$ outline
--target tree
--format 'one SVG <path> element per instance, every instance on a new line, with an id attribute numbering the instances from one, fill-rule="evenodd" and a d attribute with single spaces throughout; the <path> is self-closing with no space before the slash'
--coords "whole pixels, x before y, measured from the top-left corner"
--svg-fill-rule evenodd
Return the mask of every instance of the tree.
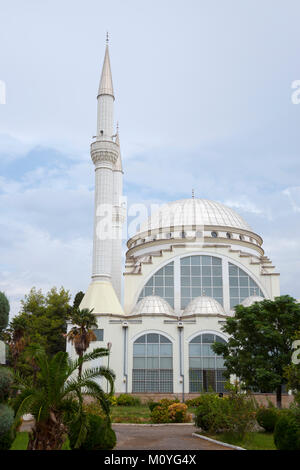
<path id="1" fill-rule="evenodd" d="M 110 369 L 103 367 L 96 367 L 85 370 L 81 378 L 74 378 L 74 373 L 80 365 L 108 354 L 108 350 L 99 348 L 88 354 L 82 356 L 76 361 L 71 361 L 66 352 L 59 352 L 50 359 L 44 351 L 38 351 L 34 357 L 39 370 L 36 380 L 36 385 L 34 385 L 32 379 L 16 373 L 16 379 L 19 389 L 19 395 L 12 401 L 15 412 L 15 423 L 17 423 L 21 416 L 29 412 L 35 417 L 35 423 L 29 438 L 28 449 L 33 450 L 60 450 L 63 444 L 70 424 L 75 421 L 80 423 L 80 429 L 75 447 L 79 447 L 85 437 L 87 430 L 87 423 L 86 416 L 83 410 L 83 393 L 90 396 L 99 401 L 109 421 L 109 402 L 103 389 L 93 380 L 104 376 L 110 385 L 110 392 L 112 394 L 115 376 Z"/>
<path id="2" fill-rule="evenodd" d="M 96 340 L 96 336 L 92 330 L 92 328 L 97 328 L 97 322 L 92 310 L 86 309 L 76 309 L 71 312 L 69 317 L 73 325 L 74 325 L 71 329 L 67 334 L 67 339 L 75 346 L 75 350 L 79 357 L 82 357 L 85 352 L 88 348 L 91 341 Z M 82 371 L 82 364 L 78 371 L 80 378 Z"/>
<path id="3" fill-rule="evenodd" d="M 212 347 L 215 353 L 224 357 L 227 370 L 224 375 L 228 378 L 234 373 L 241 381 L 245 389 L 253 389 L 254 391 L 269 392 L 276 390 L 277 406 L 281 408 L 281 397 L 282 385 L 286 384 L 287 380 L 284 375 L 284 369 L 291 363 L 292 349 L 292 344 L 295 333 L 300 327 L 300 305 L 291 296 L 284 296 L 276 297 L 274 301 L 266 299 L 249 307 L 239 305 L 235 307 L 235 316 L 227 319 L 223 329 L 229 336 L 228 344 L 215 343 Z"/>
<path id="4" fill-rule="evenodd" d="M 30 339 L 30 343 L 38 344 L 46 349 L 46 354 L 53 355 L 60 351 L 65 351 L 66 347 L 65 335 L 67 327 L 67 319 L 71 309 L 69 304 L 70 298 L 70 293 L 63 288 L 58 291 L 54 286 L 45 296 L 42 291 L 32 288 L 29 293 L 21 303 L 21 311 L 16 318 L 23 321 L 26 327 L 26 336 Z M 13 328 L 13 322 L 10 327 Z"/>
<path id="5" fill-rule="evenodd" d="M 0 333 L 5 329 L 6 329 L 8 324 L 9 318 L 10 307 L 9 302 L 5 294 L 6 293 L 0 292 Z"/>
<path id="6" fill-rule="evenodd" d="M 80 291 L 75 295 L 73 303 L 73 309 L 78 309 L 85 294 L 81 291 Z"/>
<path id="7" fill-rule="evenodd" d="M 17 369 L 19 360 L 21 355 L 29 340 L 27 336 L 27 328 L 26 319 L 22 316 L 18 316 L 13 318 L 13 319 L 10 323 L 9 329 L 6 330 L 4 334 L 5 341 L 8 343 L 10 353 L 10 357 L 13 369 L 15 370 Z"/>

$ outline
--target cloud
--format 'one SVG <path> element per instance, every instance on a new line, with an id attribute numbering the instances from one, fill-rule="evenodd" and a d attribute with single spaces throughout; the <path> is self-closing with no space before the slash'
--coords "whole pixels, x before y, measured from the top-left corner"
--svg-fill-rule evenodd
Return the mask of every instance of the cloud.
<path id="1" fill-rule="evenodd" d="M 1 133 L 0 142 L 0 283 L 12 296 L 15 313 L 18 300 L 33 284 L 44 288 L 61 283 L 75 291 L 87 285 L 90 274 L 93 223 L 94 171 L 89 154 L 89 145 L 96 128 L 96 96 L 103 57 L 106 28 L 111 32 L 111 60 L 116 98 L 115 117 L 119 120 L 124 171 L 124 192 L 130 203 L 158 204 L 191 196 L 193 188 L 196 196 L 222 202 L 231 206 L 264 238 L 266 251 L 280 270 L 283 289 L 297 296 L 299 271 L 296 236 L 300 229 L 299 174 L 300 170 L 299 147 L 300 106 L 291 104 L 291 83 L 300 77 L 299 65 L 297 61 L 300 33 L 298 21 L 300 10 L 299 2 L 292 0 L 289 5 L 271 0 L 217 3 L 192 0 L 182 10 L 182 1 L 173 0 L 171 10 L 167 2 L 152 2 L 142 6 L 137 0 L 104 2 L 92 0 L 89 5 L 75 0 L 35 2 L 15 0 L 5 4 L 1 11 L 2 24 L 0 38 L 5 45 L 0 52 L 2 80 L 6 82 L 6 104 L 0 106 Z M 155 22 L 157 34 L 152 34 Z"/>

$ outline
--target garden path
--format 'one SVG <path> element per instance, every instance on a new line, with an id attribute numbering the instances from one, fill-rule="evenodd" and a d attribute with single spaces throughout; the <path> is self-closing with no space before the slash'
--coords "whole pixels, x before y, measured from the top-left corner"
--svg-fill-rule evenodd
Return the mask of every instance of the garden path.
<path id="1" fill-rule="evenodd" d="M 118 423 L 113 423 L 112 427 L 116 431 L 117 443 L 115 450 L 234 450 L 217 444 L 194 437 L 191 434 L 199 429 L 191 425 L 166 425 L 150 426 L 135 424 L 131 425 Z"/>

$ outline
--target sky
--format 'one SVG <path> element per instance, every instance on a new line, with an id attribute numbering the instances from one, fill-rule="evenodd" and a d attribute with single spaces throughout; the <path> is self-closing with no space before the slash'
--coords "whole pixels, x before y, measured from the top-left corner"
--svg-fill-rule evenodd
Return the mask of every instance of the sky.
<path id="1" fill-rule="evenodd" d="M 292 83 L 300 78 L 300 4 L 298 0 L 143 0 L 95 0 L 77 1 L 0 0 L 1 13 L 0 42 L 0 220 L 0 288 L 10 299 L 12 316 L 19 312 L 19 303 L 34 285 L 45 292 L 53 286 L 68 288 L 72 295 L 88 287 L 91 272 L 93 220 L 94 170 L 88 149 L 96 129 L 96 97 L 104 55 L 106 31 L 110 37 L 110 53 L 115 95 L 115 116 L 119 123 L 124 173 L 124 191 L 129 203 L 162 203 L 191 196 L 193 188 L 196 196 L 219 201 L 233 208 L 263 237 L 265 251 L 281 274 L 281 293 L 300 298 L 298 279 L 300 271 L 300 184 L 299 180 L 300 106 L 292 101 Z"/>

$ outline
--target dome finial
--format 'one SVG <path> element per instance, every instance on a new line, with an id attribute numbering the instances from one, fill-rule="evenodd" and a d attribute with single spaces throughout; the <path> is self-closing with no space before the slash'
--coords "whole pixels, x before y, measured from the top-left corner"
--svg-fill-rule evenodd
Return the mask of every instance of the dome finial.
<path id="1" fill-rule="evenodd" d="M 192 189 L 192 197 L 194 200 L 195 194 L 194 189 Z"/>
<path id="2" fill-rule="evenodd" d="M 107 30 L 106 35 L 106 43 L 108 46 L 109 42 L 109 34 Z"/>
<path id="3" fill-rule="evenodd" d="M 206 296 L 206 294 L 205 289 L 202 289 L 202 295 L 201 293 L 202 296 Z"/>

